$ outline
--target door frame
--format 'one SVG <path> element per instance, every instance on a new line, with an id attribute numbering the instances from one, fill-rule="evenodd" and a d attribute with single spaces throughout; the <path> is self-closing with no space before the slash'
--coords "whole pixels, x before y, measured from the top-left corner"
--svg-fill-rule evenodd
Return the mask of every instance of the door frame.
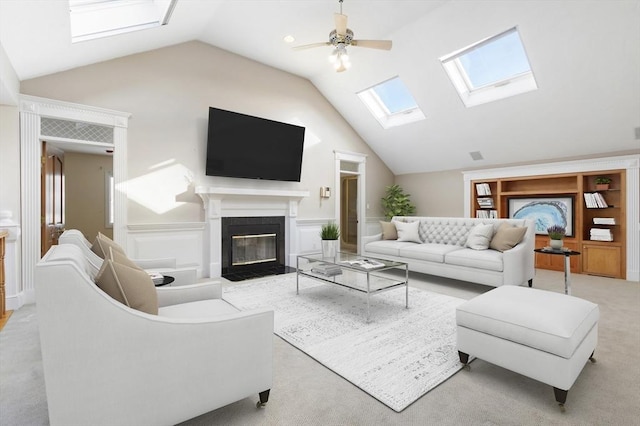
<path id="1" fill-rule="evenodd" d="M 335 160 L 335 182 L 334 186 L 335 190 L 335 221 L 340 228 L 341 208 L 341 173 L 342 175 L 341 165 L 342 161 L 357 164 L 357 172 L 349 171 L 347 172 L 358 177 L 357 194 L 357 216 L 358 220 L 357 229 L 357 253 L 361 253 L 361 241 L 365 231 L 366 219 L 365 215 L 366 209 L 366 184 L 366 154 L 344 151 L 334 150 Z"/>
<path id="2" fill-rule="evenodd" d="M 22 287 L 18 299 L 22 303 L 35 303 L 35 266 L 40 259 L 41 237 L 40 233 L 41 191 L 40 169 L 41 163 L 41 142 L 45 140 L 52 141 L 56 140 L 83 145 L 109 145 L 114 150 L 113 159 L 113 171 L 116 185 L 126 183 L 127 173 L 127 135 L 128 121 L 132 114 L 117 111 L 20 94 L 20 139 L 21 155 L 20 159 L 21 199 L 21 225 L 22 229 L 21 258 Z M 103 144 L 90 141 L 58 138 L 41 134 L 41 121 L 42 117 L 113 127 L 113 144 Z M 126 246 L 127 197 L 123 189 L 115 194 L 114 239 L 121 245 Z"/>

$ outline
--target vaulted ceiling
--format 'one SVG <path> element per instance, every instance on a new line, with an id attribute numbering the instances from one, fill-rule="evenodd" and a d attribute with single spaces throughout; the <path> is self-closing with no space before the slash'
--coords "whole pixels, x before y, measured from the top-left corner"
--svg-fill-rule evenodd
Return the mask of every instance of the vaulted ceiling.
<path id="1" fill-rule="evenodd" d="M 602 154 L 640 152 L 640 0 L 474 0 L 344 0 L 343 13 L 349 17 L 349 25 L 358 39 L 391 39 L 394 45 L 391 51 L 350 47 L 351 70 L 337 74 L 327 61 L 330 46 L 294 52 L 292 46 L 325 41 L 334 26 L 332 14 L 339 11 L 338 0 L 178 0 L 169 25 L 92 41 L 70 44 L 69 13 L 67 1 L 1 0 L 0 5 L 0 42 L 20 81 L 110 59 L 197 39 L 310 80 L 382 159 L 395 174 L 489 167 L 506 164 Z M 465 108 L 438 58 L 511 28 L 517 26 L 538 85 L 538 90 L 483 105 Z M 402 79 L 425 114 L 426 120 L 384 130 L 355 93 L 395 76 Z M 469 152 L 480 151 L 483 160 L 473 160 Z M 291 34 L 297 41 L 288 45 L 282 39 Z"/>

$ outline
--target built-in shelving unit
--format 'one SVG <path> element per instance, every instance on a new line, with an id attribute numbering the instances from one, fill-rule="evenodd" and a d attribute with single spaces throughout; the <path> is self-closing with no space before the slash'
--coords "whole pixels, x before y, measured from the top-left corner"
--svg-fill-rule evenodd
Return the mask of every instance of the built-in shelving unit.
<path id="1" fill-rule="evenodd" d="M 509 204 L 521 199 L 544 197 L 563 197 L 570 198 L 573 209 L 573 234 L 565 238 L 564 247 L 581 252 L 583 256 L 571 256 L 571 272 L 584 273 L 625 279 L 626 271 L 626 205 L 625 170 L 608 170 L 606 171 L 541 175 L 507 178 L 502 178 L 471 181 L 471 217 L 492 217 L 487 211 L 493 211 L 492 215 L 502 218 L 509 218 Z M 564 260 L 562 256 L 536 253 L 536 267 L 563 271 L 564 267 Z M 612 180 L 608 189 L 597 189 L 595 181 L 595 177 L 606 177 Z M 536 235 L 536 249 L 548 246 L 548 237 L 544 235 Z"/>

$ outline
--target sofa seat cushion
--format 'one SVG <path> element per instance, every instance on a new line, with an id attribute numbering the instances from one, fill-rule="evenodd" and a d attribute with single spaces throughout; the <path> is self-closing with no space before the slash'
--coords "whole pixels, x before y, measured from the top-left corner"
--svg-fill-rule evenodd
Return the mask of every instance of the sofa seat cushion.
<path id="1" fill-rule="evenodd" d="M 170 318 L 181 318 L 185 319 L 206 318 L 210 318 L 218 316 L 231 314 L 239 312 L 239 310 L 222 299 L 206 299 L 208 300 L 203 300 L 179 304 L 162 307 L 158 309 L 158 316 Z"/>
<path id="2" fill-rule="evenodd" d="M 366 252 L 378 254 L 388 255 L 395 256 L 400 256 L 400 249 L 407 247 L 413 246 L 417 246 L 417 243 L 405 242 L 394 241 L 388 240 L 377 241 L 371 242 L 366 245 Z"/>
<path id="3" fill-rule="evenodd" d="M 591 302 L 559 293 L 536 289 L 516 286 L 502 286 L 474 298 L 460 305 L 456 310 L 456 321 L 458 326 L 463 327 L 504 339 L 569 359 L 592 328 L 597 324 L 599 317 L 599 306 Z"/>
<path id="4" fill-rule="evenodd" d="M 457 251 L 462 250 L 461 246 L 453 245 L 424 243 L 426 244 L 420 244 L 404 247 L 399 250 L 400 256 L 411 259 L 441 263 L 445 262 L 445 255 Z"/>
<path id="5" fill-rule="evenodd" d="M 494 250 L 477 250 L 466 248 L 462 248 L 462 249 L 446 254 L 444 262 L 447 264 L 467 267 L 471 268 L 488 270 L 502 272 L 504 268 L 502 252 Z"/>

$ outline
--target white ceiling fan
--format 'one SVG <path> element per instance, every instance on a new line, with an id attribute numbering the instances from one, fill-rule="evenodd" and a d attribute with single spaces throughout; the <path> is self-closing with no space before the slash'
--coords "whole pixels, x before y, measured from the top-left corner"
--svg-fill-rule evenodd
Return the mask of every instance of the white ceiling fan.
<path id="1" fill-rule="evenodd" d="M 294 50 L 301 50 L 311 48 L 326 46 L 333 46 L 334 50 L 329 58 L 337 72 L 342 72 L 347 70 L 351 65 L 346 48 L 350 46 L 370 48 L 384 50 L 390 50 L 392 46 L 392 41 L 388 40 L 357 40 L 353 39 L 354 34 L 352 30 L 347 27 L 347 16 L 342 13 L 342 6 L 343 0 L 338 0 L 340 7 L 340 13 L 334 13 L 334 19 L 336 28 L 329 33 L 329 41 L 293 47 Z"/>

